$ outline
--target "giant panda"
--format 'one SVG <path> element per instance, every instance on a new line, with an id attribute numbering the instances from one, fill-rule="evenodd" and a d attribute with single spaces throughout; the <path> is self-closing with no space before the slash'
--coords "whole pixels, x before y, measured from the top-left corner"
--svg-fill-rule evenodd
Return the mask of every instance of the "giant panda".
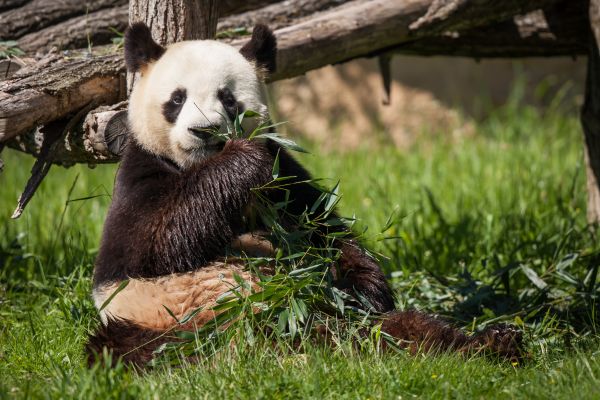
<path id="1" fill-rule="evenodd" d="M 272 180 L 272 167 L 277 153 L 281 175 L 292 176 L 299 183 L 291 189 L 290 213 L 299 213 L 313 204 L 321 192 L 304 182 L 311 176 L 289 153 L 272 141 L 233 139 L 223 143 L 208 131 L 223 130 L 237 114 L 245 110 L 257 111 L 262 119 L 268 119 L 268 111 L 261 93 L 261 82 L 276 69 L 276 38 L 267 26 L 256 25 L 249 42 L 239 50 L 226 44 L 210 40 L 186 41 L 163 47 L 154 41 L 147 26 L 136 22 L 125 33 L 125 58 L 128 71 L 139 75 L 129 100 L 128 120 L 130 137 L 117 173 L 111 205 L 105 223 L 93 275 L 93 298 L 101 319 L 100 328 L 88 339 L 87 348 L 90 363 L 102 355 L 104 348 L 127 363 L 142 366 L 152 359 L 155 348 L 167 339 L 160 335 L 177 324 L 165 306 L 179 319 L 198 307 L 204 307 L 188 325 L 188 329 L 202 325 L 215 317 L 212 307 L 219 296 L 231 288 L 234 273 L 253 283 L 256 279 L 246 268 L 242 259 L 226 258 L 226 248 L 237 248 L 249 254 L 272 254 L 272 244 L 246 226 L 245 217 L 253 200 L 252 190 Z M 379 266 L 356 240 L 348 238 L 338 244 L 341 255 L 334 266 L 335 285 L 342 290 L 355 290 L 361 293 L 381 316 L 382 329 L 415 351 L 419 348 L 452 349 L 463 353 L 486 348 L 506 358 L 519 357 L 521 344 L 521 334 L 507 325 L 494 326 L 472 337 L 434 317 L 417 311 L 395 311 L 392 293 Z M 130 282 L 121 291 L 117 290 L 124 279 Z"/>

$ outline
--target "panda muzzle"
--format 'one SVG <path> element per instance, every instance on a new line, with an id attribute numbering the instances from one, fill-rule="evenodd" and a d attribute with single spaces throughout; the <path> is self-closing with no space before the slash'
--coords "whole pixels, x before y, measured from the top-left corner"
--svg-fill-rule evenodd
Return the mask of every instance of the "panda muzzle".
<path id="1" fill-rule="evenodd" d="M 199 139 L 200 139 L 206 143 L 208 143 L 212 141 L 217 142 L 219 141 L 216 135 L 220 129 L 220 125 L 209 125 L 207 126 L 195 126 L 188 128 L 188 131 L 194 136 Z"/>

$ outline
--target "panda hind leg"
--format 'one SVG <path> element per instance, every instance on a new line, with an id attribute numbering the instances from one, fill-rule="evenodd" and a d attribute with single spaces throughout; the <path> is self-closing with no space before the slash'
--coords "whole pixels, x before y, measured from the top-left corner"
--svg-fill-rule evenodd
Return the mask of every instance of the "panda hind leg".
<path id="1" fill-rule="evenodd" d="M 484 354 L 510 361 L 520 361 L 524 356 L 522 332 L 509 325 L 503 324 L 492 325 L 476 335 L 468 336 L 461 330 L 431 315 L 414 310 L 408 311 L 397 311 L 386 314 L 382 320 L 381 330 L 396 339 L 402 346 L 407 347 L 414 355 L 419 351 L 456 351 L 466 355 L 473 354 Z"/>
<path id="2" fill-rule="evenodd" d="M 106 324 L 101 324 L 96 332 L 88 338 L 85 349 L 86 351 L 88 364 L 90 367 L 96 362 L 102 360 L 106 350 L 111 356 L 110 361 L 113 367 L 119 359 L 128 365 L 142 368 L 155 357 L 153 353 L 162 343 L 172 342 L 178 340 L 171 335 L 165 335 L 164 332 L 142 327 L 133 322 L 121 319 L 109 319 Z"/>

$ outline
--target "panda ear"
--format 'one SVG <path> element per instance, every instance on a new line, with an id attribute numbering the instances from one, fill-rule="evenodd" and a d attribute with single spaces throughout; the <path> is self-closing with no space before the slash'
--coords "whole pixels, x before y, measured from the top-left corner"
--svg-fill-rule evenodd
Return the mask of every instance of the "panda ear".
<path id="1" fill-rule="evenodd" d="M 269 73 L 275 72 L 276 68 L 276 64 L 277 42 L 274 34 L 266 25 L 258 24 L 254 27 L 251 40 L 244 45 L 240 50 L 240 52 L 247 60 L 256 62 L 257 66 L 265 69 Z"/>
<path id="2" fill-rule="evenodd" d="M 125 33 L 124 44 L 126 65 L 129 72 L 136 72 L 148 65 L 150 63 L 159 59 L 166 50 L 153 40 L 150 29 L 142 21 L 129 26 Z"/>

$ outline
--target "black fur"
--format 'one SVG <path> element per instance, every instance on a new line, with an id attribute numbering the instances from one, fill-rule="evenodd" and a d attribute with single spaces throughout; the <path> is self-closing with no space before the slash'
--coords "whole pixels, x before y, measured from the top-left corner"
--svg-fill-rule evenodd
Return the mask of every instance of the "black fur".
<path id="1" fill-rule="evenodd" d="M 101 324 L 99 328 L 94 335 L 90 337 L 86 345 L 86 351 L 88 359 L 88 365 L 92 366 L 96 360 L 102 357 L 104 348 L 112 352 L 112 363 L 113 367 L 119 359 L 128 364 L 140 367 L 144 367 L 154 356 L 153 352 L 163 343 L 175 342 L 178 340 L 176 336 L 162 332 L 141 327 L 134 323 L 128 321 L 117 319 L 109 319 L 106 325 Z"/>
<path id="2" fill-rule="evenodd" d="M 177 272 L 194 270 L 224 254 L 223 250 L 243 229 L 242 214 L 251 197 L 251 189 L 269 182 L 274 158 L 263 145 L 245 140 L 233 140 L 228 142 L 219 154 L 188 170 L 182 171 L 170 162 L 152 155 L 145 151 L 133 140 L 126 151 L 117 175 L 112 202 L 105 224 L 100 248 L 95 267 L 94 280 L 95 285 L 117 281 L 127 278 L 155 277 Z"/>
<path id="3" fill-rule="evenodd" d="M 162 112 L 165 119 L 170 123 L 175 123 L 179 114 L 185 103 L 187 97 L 187 93 L 185 88 L 177 88 L 171 95 L 169 100 L 162 105 Z"/>
<path id="4" fill-rule="evenodd" d="M 222 104 L 225 109 L 228 116 L 230 120 L 234 120 L 236 116 L 244 111 L 244 106 L 242 102 L 238 102 L 236 98 L 229 88 L 225 87 L 217 91 L 217 97 Z"/>
<path id="5" fill-rule="evenodd" d="M 263 68 L 270 74 L 276 72 L 276 65 L 277 43 L 276 38 L 271 30 L 266 25 L 260 24 L 256 24 L 253 30 L 251 40 L 244 45 L 240 50 L 240 53 L 247 59 L 256 63 L 259 67 Z"/>
<path id="6" fill-rule="evenodd" d="M 166 50 L 153 40 L 150 29 L 143 22 L 138 22 L 129 26 L 125 33 L 124 46 L 125 59 L 127 68 L 129 72 L 136 72 L 148 64 L 159 59 Z"/>
<path id="7" fill-rule="evenodd" d="M 239 140 L 229 141 L 221 153 L 188 170 L 182 171 L 170 162 L 147 153 L 134 140 L 127 149 L 117 175 L 112 202 L 106 221 L 94 274 L 94 285 L 130 278 L 148 278 L 194 270 L 223 255 L 224 249 L 238 235 L 247 230 L 243 217 L 251 198 L 251 189 L 262 186 L 271 180 L 271 171 L 275 156 L 278 152 L 281 176 L 294 176 L 287 184 L 296 183 L 288 186 L 291 201 L 287 208 L 289 214 L 298 215 L 315 203 L 322 192 L 304 181 L 311 179 L 309 173 L 283 149 L 270 140 L 266 146 L 255 141 Z M 355 242 L 347 240 L 339 243 L 342 255 L 335 269 L 336 281 L 340 288 L 349 291 L 358 290 L 381 312 L 393 310 L 394 306 L 391 291 L 378 265 Z M 283 202 L 285 194 L 280 190 L 269 190 L 268 194 L 272 202 Z"/>

